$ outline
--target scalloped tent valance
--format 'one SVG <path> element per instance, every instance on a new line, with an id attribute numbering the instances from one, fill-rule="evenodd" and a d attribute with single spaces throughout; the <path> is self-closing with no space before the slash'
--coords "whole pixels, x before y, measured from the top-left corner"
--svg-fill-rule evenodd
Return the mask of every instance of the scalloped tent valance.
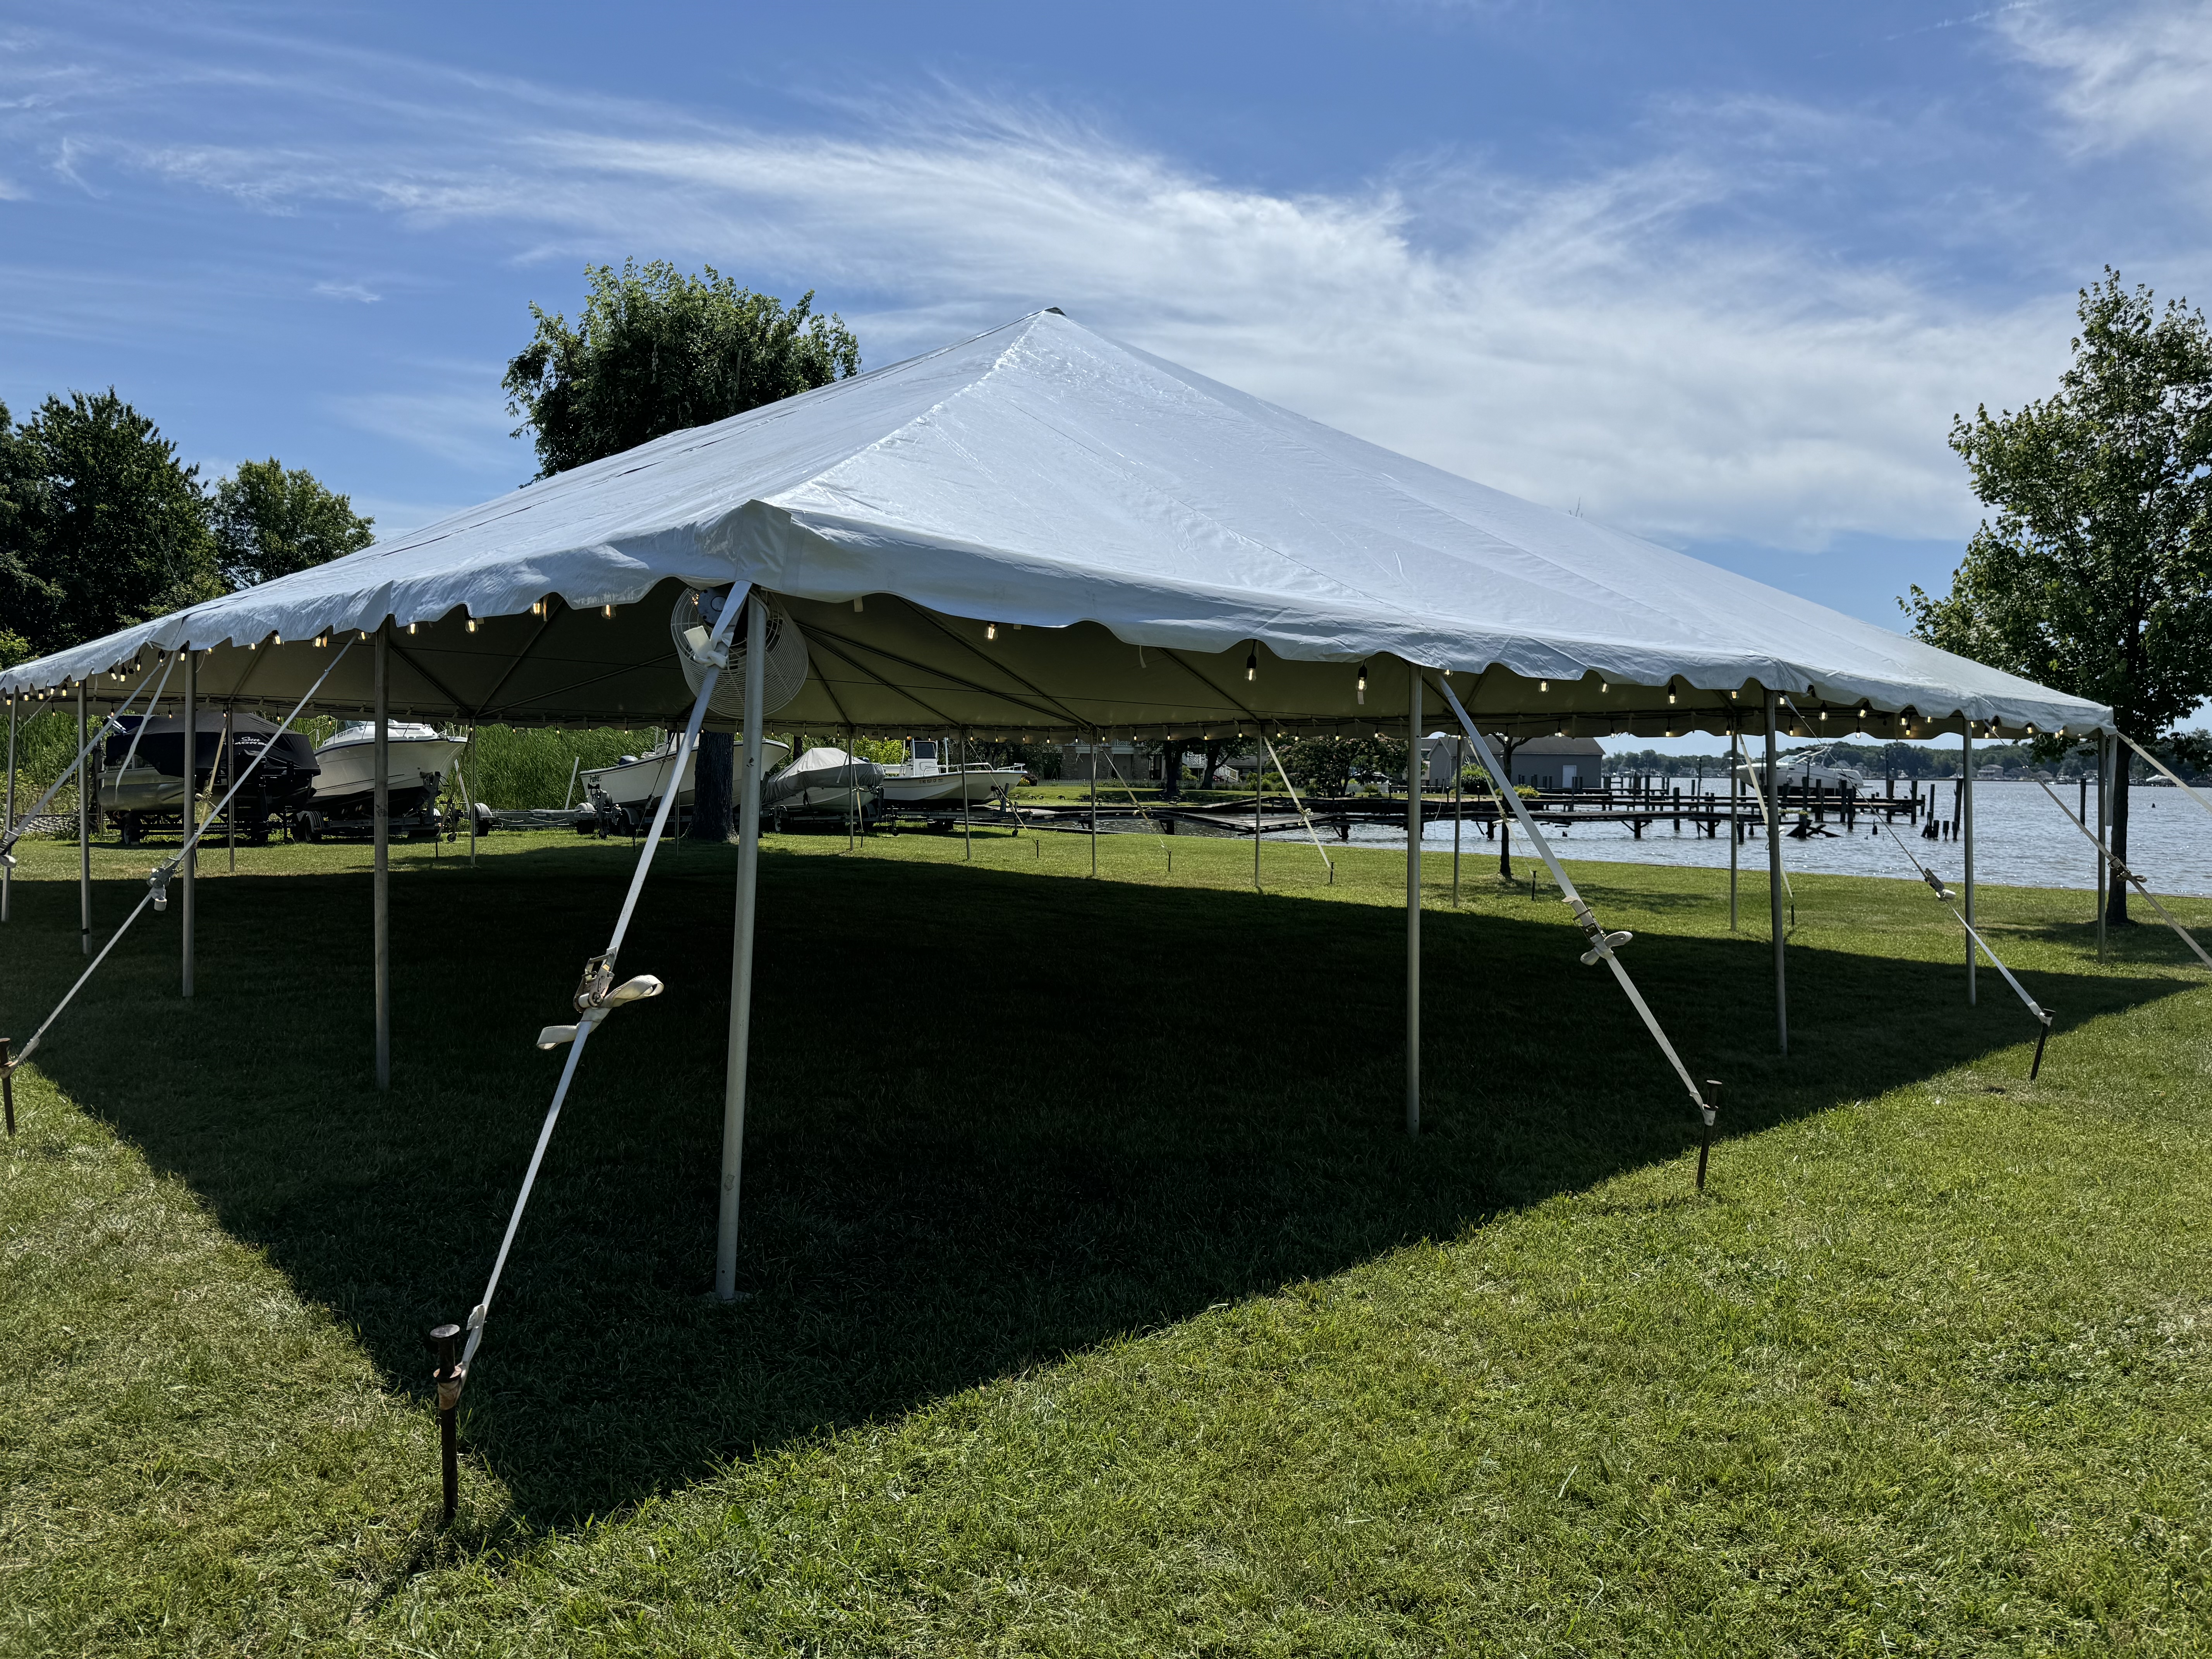
<path id="1" fill-rule="evenodd" d="M 2106 730 L 2110 710 L 1976 664 L 1587 520 L 1541 507 L 1373 446 L 1103 337 L 1049 310 L 953 346 L 584 466 L 344 558 L 0 672 L 0 690 L 46 692 L 85 678 L 95 702 L 120 702 L 164 649 L 204 649 L 200 694 L 211 702 L 274 703 L 300 696 L 328 661 L 319 638 L 394 625 L 394 707 L 416 716 L 538 724 L 673 722 L 690 702 L 666 628 L 683 587 L 754 582 L 783 599 L 810 641 L 811 674 L 778 724 L 894 732 L 964 726 L 983 732 L 1358 729 L 1405 705 L 1406 664 L 1449 672 L 1474 714 L 1505 730 L 1645 733 L 1763 729 L 1765 692 L 1788 696 L 1784 721 L 1811 735 Z M 318 703 L 335 712 L 368 706 L 368 662 L 347 661 Z"/>

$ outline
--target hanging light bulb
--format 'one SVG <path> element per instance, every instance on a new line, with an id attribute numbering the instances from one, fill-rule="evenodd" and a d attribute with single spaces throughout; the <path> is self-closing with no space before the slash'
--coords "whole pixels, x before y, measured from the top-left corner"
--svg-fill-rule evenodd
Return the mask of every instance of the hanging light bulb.
<path id="1" fill-rule="evenodd" d="M 603 618 L 611 619 L 615 613 L 615 607 L 611 604 L 602 605 L 601 612 Z"/>
<path id="2" fill-rule="evenodd" d="M 313 643 L 317 648 L 326 648 L 330 643 L 331 636 L 330 629 L 326 629 L 318 634 L 314 638 Z"/>
<path id="3" fill-rule="evenodd" d="M 1367 687 L 1367 664 L 1362 663 L 1359 667 L 1356 682 L 1358 703 L 1364 707 L 1364 693 Z"/>
<path id="4" fill-rule="evenodd" d="M 546 604 L 543 599 L 532 603 L 530 608 L 530 615 L 543 617 L 546 613 Z"/>
<path id="5" fill-rule="evenodd" d="M 986 641 L 995 641 L 997 629 L 995 623 L 987 623 L 986 631 Z"/>
<path id="6" fill-rule="evenodd" d="M 407 632 L 410 637 L 417 633 L 417 623 L 410 622 L 407 627 Z"/>
<path id="7" fill-rule="evenodd" d="M 466 631 L 472 634 L 477 631 L 477 619 L 471 617 L 466 620 Z"/>
<path id="8" fill-rule="evenodd" d="M 1601 695 L 1609 694 L 1609 685 L 1607 682 L 1601 681 Z"/>
<path id="9" fill-rule="evenodd" d="M 1670 706 L 1676 704 L 1677 699 L 1675 692 L 1670 689 L 1668 694 L 1668 702 Z"/>
<path id="10" fill-rule="evenodd" d="M 1548 680 L 1540 680 L 1539 688 L 1540 693 L 1548 693 Z"/>
<path id="11" fill-rule="evenodd" d="M 1249 652 L 1246 665 L 1245 664 L 1247 682 L 1252 682 L 1256 677 L 1256 649 Z"/>

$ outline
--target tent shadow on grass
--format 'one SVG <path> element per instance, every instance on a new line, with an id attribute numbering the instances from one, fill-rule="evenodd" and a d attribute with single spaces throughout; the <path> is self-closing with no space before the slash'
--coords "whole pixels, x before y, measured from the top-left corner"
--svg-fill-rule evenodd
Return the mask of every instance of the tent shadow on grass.
<path id="1" fill-rule="evenodd" d="M 1346 1267 L 1693 1146 L 1695 1115 L 1631 1012 L 1549 909 L 1425 917 L 1426 1133 L 1413 1143 L 1401 1132 L 1402 916 L 1389 908 L 1212 890 L 1031 878 L 906 861 L 764 858 L 754 1102 L 747 1147 L 738 1306 L 710 1300 L 730 927 L 727 859 L 696 849 L 657 871 L 623 964 L 668 980 L 666 997 L 617 1017 L 593 1042 L 519 1242 L 468 1398 L 465 1435 L 535 1523 L 556 1525 L 688 1482 L 726 1460 L 872 1418 L 1233 1298 Z M 235 877 L 203 890 L 201 995 L 189 1016 L 175 994 L 174 928 L 144 923 L 38 1058 L 57 1083 L 191 1185 L 221 1222 L 350 1324 L 394 1385 L 426 1393 L 425 1328 L 463 1314 L 480 1291 L 561 1059 L 532 1048 L 611 915 L 629 861 L 552 851 L 489 861 L 471 881 L 395 880 L 397 1086 L 386 1097 L 368 1087 L 368 884 L 363 876 Z M 1744 1134 L 2021 1043 L 2033 1029 L 2009 998 L 1963 1009 L 1954 966 L 1802 948 L 1791 952 L 1796 1057 L 1771 1055 L 1765 939 L 1666 936 L 1636 948 L 1638 979 L 1698 1073 L 1727 1079 L 1727 1131 Z M 76 970 L 73 888 L 21 885 L 9 1006 L 44 1010 Z M 2034 982 L 2071 1024 L 2184 989 L 2183 981 L 2040 974 Z M 114 916 L 137 889 L 114 883 L 99 911 Z"/>

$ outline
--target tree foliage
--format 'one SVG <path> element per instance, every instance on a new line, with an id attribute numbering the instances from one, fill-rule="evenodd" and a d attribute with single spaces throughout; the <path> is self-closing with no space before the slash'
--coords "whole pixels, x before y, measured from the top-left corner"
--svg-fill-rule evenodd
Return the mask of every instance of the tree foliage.
<path id="1" fill-rule="evenodd" d="M 606 264 L 586 269 L 587 297 L 575 325 L 532 305 L 536 336 L 509 363 L 504 380 L 509 412 L 523 418 L 514 435 L 532 434 L 543 477 L 637 446 L 668 433 L 717 421 L 858 373 L 858 340 L 838 316 L 813 313 L 811 290 L 787 308 L 775 297 L 742 289 L 709 267 L 698 277 L 658 260 L 640 268 L 630 259 L 618 273 Z"/>
<path id="2" fill-rule="evenodd" d="M 250 586 L 316 566 L 372 544 L 374 520 L 355 514 L 348 496 L 330 490 L 306 469 L 287 469 L 273 457 L 263 462 L 242 461 L 233 477 L 217 481 L 208 507 L 220 572 L 233 586 Z"/>
<path id="3" fill-rule="evenodd" d="M 2127 289 L 2108 267 L 2103 281 L 2081 291 L 2073 359 L 2053 397 L 1993 417 L 1985 408 L 1955 421 L 1949 441 L 1966 464 L 1977 496 L 1994 513 L 1973 535 L 1947 595 L 1934 599 L 1916 586 L 1905 604 L 1919 636 L 1945 648 L 2111 706 L 2123 731 L 2154 744 L 2212 690 L 2212 327 L 2179 301 L 2159 309 L 2148 288 Z M 2113 850 L 2125 858 L 2127 788 L 2123 768 L 2113 806 Z M 2125 884 L 2113 884 L 2113 916 L 2124 918 Z"/>
<path id="4" fill-rule="evenodd" d="M 6 507 L 0 519 L 0 600 L 9 623 L 42 652 L 52 651 L 223 592 L 196 467 L 179 462 L 174 445 L 111 389 L 102 394 L 48 398 L 34 415 L 9 434 L 4 459 Z"/>
<path id="5" fill-rule="evenodd" d="M 1402 775 L 1407 765 L 1407 744 L 1402 739 L 1373 737 L 1314 736 L 1297 738 L 1277 745 L 1283 768 L 1295 785 L 1319 797 L 1335 798 L 1345 796 L 1354 773 L 1374 773 L 1389 776 Z"/>

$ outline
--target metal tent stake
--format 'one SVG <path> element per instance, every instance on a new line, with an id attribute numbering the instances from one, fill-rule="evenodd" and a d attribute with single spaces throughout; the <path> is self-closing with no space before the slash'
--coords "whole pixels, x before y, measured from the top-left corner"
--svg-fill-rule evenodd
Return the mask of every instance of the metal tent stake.
<path id="1" fill-rule="evenodd" d="M 2028 1080 L 2036 1080 L 2052 1023 L 2051 1016 L 2055 1015 L 2055 1011 L 2045 1010 L 2046 1017 L 2041 1024 Z"/>
<path id="2" fill-rule="evenodd" d="M 1722 1084 L 1718 1079 L 1707 1079 L 1705 1082 L 1709 1110 L 1704 1116 L 1701 1139 L 1696 1173 L 1696 1188 L 1701 1194 L 1705 1189 L 1713 1132 L 1720 1105 Z"/>
<path id="3" fill-rule="evenodd" d="M 440 1425 L 442 1480 L 441 1525 L 450 1525 L 456 1517 L 458 1494 L 457 1411 L 463 1381 L 454 1346 L 461 1335 L 461 1327 L 448 1322 L 432 1328 L 428 1336 L 437 1358 L 433 1375 L 436 1386 Z"/>

